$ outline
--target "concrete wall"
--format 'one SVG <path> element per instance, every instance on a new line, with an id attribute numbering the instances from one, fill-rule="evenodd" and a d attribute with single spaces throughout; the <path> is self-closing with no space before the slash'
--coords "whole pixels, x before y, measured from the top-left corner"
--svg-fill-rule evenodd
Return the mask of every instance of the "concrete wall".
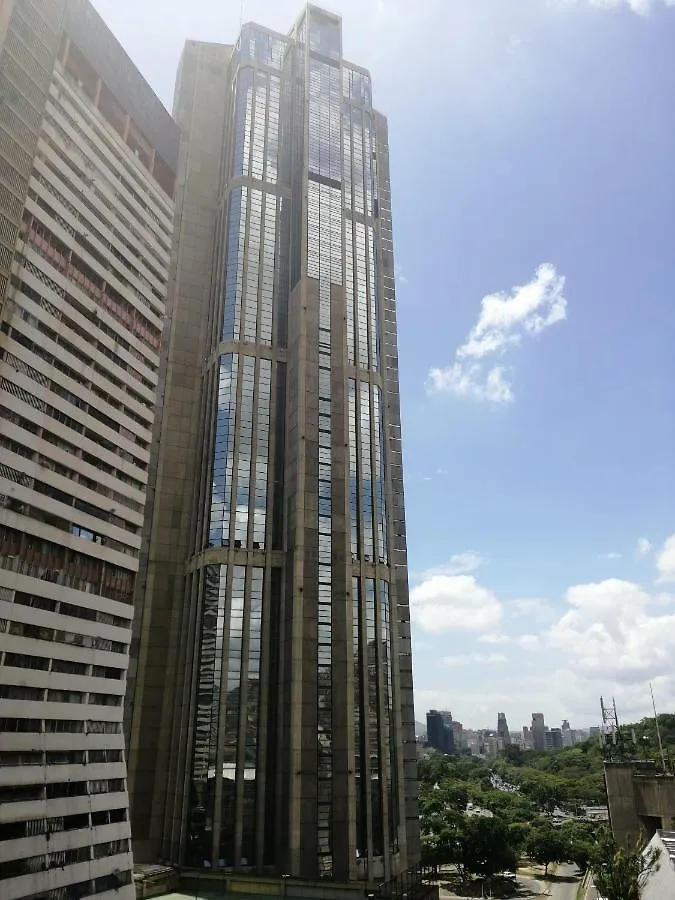
<path id="1" fill-rule="evenodd" d="M 642 835 L 652 836 L 657 827 L 669 830 L 675 826 L 675 777 L 668 775 L 658 775 L 654 772 L 638 771 L 635 763 L 605 763 L 605 777 L 608 799 L 610 822 L 614 836 L 618 843 L 625 847 L 634 846 Z"/>

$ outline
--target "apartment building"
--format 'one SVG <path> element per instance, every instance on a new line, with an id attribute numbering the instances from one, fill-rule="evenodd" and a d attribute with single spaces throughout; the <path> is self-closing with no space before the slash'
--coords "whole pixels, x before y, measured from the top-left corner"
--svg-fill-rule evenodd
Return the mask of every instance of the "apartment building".
<path id="1" fill-rule="evenodd" d="M 127 900 L 134 896 L 123 728 L 123 708 L 158 382 L 173 223 L 173 199 L 179 129 L 87 0 L 3 0 L 0 4 L 0 588 L 0 896 L 5 900 L 57 900 L 92 896 Z"/>

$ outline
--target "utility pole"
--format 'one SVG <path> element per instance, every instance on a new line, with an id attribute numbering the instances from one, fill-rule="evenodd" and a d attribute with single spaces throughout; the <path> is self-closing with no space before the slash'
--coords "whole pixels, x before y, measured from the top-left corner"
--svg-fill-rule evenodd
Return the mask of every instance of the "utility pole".
<path id="1" fill-rule="evenodd" d="M 653 708 L 654 712 L 656 729 L 662 765 L 664 775 L 666 772 L 666 765 L 665 756 L 658 719 L 653 689 L 651 682 L 649 683 Z"/>

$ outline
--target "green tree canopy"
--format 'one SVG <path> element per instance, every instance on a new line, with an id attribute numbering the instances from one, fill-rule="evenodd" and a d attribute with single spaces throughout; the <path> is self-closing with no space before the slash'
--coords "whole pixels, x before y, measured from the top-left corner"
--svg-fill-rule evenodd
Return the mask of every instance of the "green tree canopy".
<path id="1" fill-rule="evenodd" d="M 502 871 L 515 868 L 517 860 L 512 838 L 506 823 L 496 817 L 475 816 L 466 818 L 464 828 L 459 838 L 456 861 L 463 877 L 478 875 L 484 878 L 489 878 Z"/>
<path id="2" fill-rule="evenodd" d="M 568 854 L 568 847 L 563 834 L 549 823 L 545 822 L 533 828 L 526 845 L 528 856 L 534 861 L 545 866 L 545 873 L 548 874 L 548 868 L 551 863 L 566 861 Z"/>

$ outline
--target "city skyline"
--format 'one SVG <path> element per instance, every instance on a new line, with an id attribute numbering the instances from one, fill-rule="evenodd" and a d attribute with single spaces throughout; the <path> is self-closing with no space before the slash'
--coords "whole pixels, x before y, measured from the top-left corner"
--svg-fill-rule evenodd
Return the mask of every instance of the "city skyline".
<path id="1" fill-rule="evenodd" d="M 452 721 L 461 725 L 465 731 L 491 731 L 498 734 L 498 719 L 496 713 L 494 723 L 490 725 L 485 723 L 476 725 L 474 721 L 458 721 L 452 714 L 445 710 L 437 710 L 438 713 L 452 715 Z M 566 718 L 556 722 L 548 720 L 544 713 L 544 720 L 546 728 L 559 728 L 563 729 L 567 726 L 574 731 L 584 732 L 588 733 L 589 729 L 600 728 L 600 720 L 589 725 L 584 726 L 578 725 Z M 519 726 L 509 726 L 508 732 L 511 736 L 522 733 L 523 727 L 531 728 L 531 717 Z M 426 729 L 426 726 L 420 717 L 416 721 L 416 731 L 418 734 Z M 434 710 L 428 710 L 427 713 L 432 712 L 437 712 Z"/>

